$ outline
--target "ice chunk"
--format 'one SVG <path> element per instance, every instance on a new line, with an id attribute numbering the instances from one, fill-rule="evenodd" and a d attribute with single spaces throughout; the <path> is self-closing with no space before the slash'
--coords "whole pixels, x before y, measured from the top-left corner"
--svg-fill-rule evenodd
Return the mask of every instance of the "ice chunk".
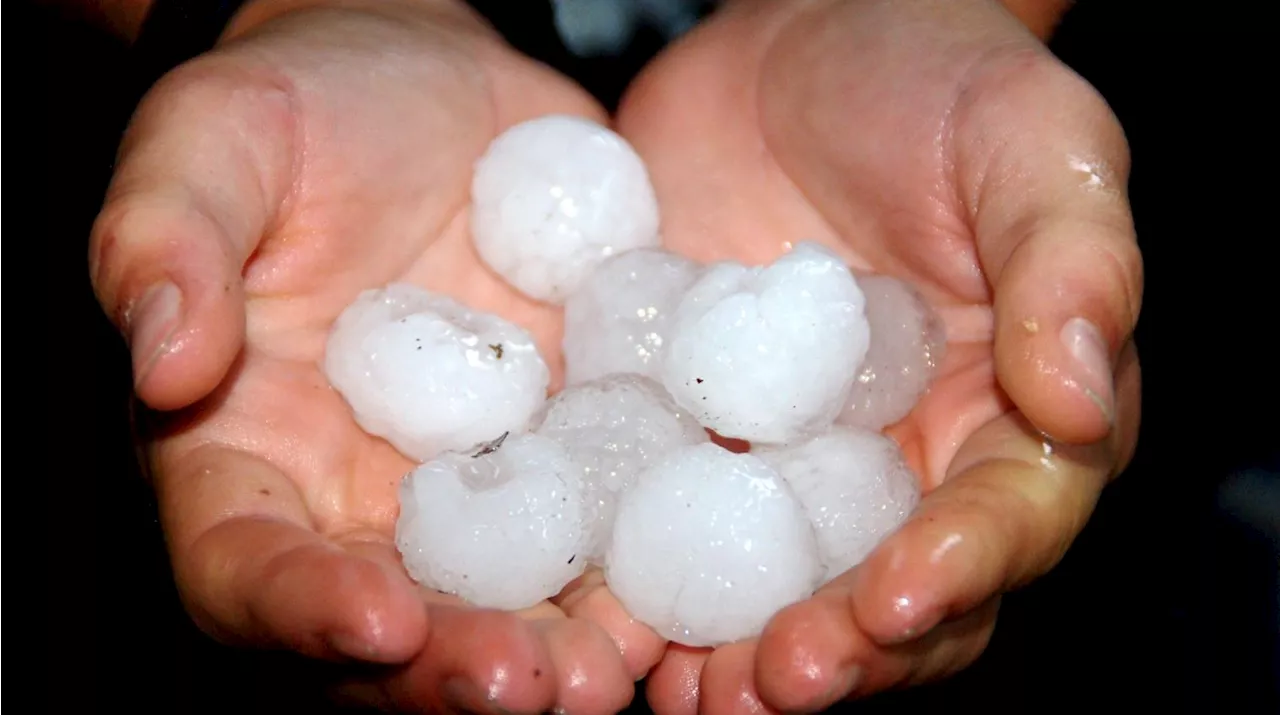
<path id="1" fill-rule="evenodd" d="M 639 473 L 680 447 L 710 441 L 706 431 L 690 416 L 676 405 L 658 383 L 641 375 L 617 374 L 566 389 L 552 399 L 534 421 L 536 433 L 557 441 L 584 471 L 584 498 L 589 541 L 582 551 L 591 563 L 600 563 L 612 530 L 618 494 L 633 485 Z"/>
<path id="2" fill-rule="evenodd" d="M 480 258 L 510 284 L 532 298 L 560 305 L 604 259 L 631 249 L 659 245 L 659 211 L 647 170 L 633 148 L 617 134 L 586 118 L 550 114 L 515 125 L 498 136 L 476 164 L 471 191 L 472 198 L 471 229 Z"/>
<path id="3" fill-rule="evenodd" d="M 752 452 L 779 472 L 800 500 L 814 526 L 822 562 L 825 569 L 824 583 L 859 564 L 885 538 L 900 526 L 915 508 L 920 498 L 919 483 L 894 440 L 874 431 L 836 426 L 826 433 L 806 442 L 784 447 L 754 447 Z"/>
<path id="4" fill-rule="evenodd" d="M 907 284 L 888 276 L 867 276 L 857 279 L 866 299 L 866 311 L 872 339 L 865 359 L 852 386 L 846 405 L 837 420 L 841 424 L 877 430 L 896 423 L 906 417 L 927 391 L 944 354 L 947 332 L 940 318 L 919 293 Z"/>
<path id="5" fill-rule="evenodd" d="M 463 450 L 507 432 L 523 432 L 534 412 L 544 403 L 550 374 L 529 333 L 497 316 L 473 311 L 447 297 L 407 284 L 392 284 L 383 289 L 365 291 L 338 317 L 328 339 L 324 361 L 325 376 L 350 405 L 358 425 L 370 434 L 384 438 L 408 457 L 422 462 L 446 450 Z"/>
<path id="6" fill-rule="evenodd" d="M 698 276 L 699 268 L 693 261 L 659 249 L 637 249 L 620 254 L 605 261 L 566 302 L 563 344 L 567 383 L 573 385 L 615 373 L 636 373 L 659 379 L 659 359 L 666 347 L 670 316 L 684 293 Z"/>
<path id="7" fill-rule="evenodd" d="M 701 423 L 723 436 L 764 443 L 785 443 L 830 426 L 843 407 L 867 351 L 870 337 L 863 295 L 848 267 L 834 253 L 814 243 L 803 242 L 768 267 L 749 267 L 727 262 L 709 266 L 681 300 L 669 329 L 671 337 L 662 369 L 662 382 L 679 405 L 690 411 Z"/>
<path id="8" fill-rule="evenodd" d="M 414 580 L 432 589 L 457 595 L 475 606 L 511 610 L 526 608 L 555 595 L 584 571 L 586 561 L 578 557 L 583 539 L 580 470 L 556 441 L 530 434 L 501 438 L 472 452 L 446 454 L 415 469 L 400 485 L 400 512 L 396 527 L 396 541 L 406 569 Z"/>
<path id="9" fill-rule="evenodd" d="M 609 587 L 630 614 L 670 640 L 689 646 L 714 646 L 755 636 L 779 609 L 810 596 L 821 574 L 814 534 L 802 506 L 775 470 L 753 455 L 732 453 L 710 442 L 679 449 L 643 473 L 619 501 L 612 543 L 607 551 L 605 573 Z"/>

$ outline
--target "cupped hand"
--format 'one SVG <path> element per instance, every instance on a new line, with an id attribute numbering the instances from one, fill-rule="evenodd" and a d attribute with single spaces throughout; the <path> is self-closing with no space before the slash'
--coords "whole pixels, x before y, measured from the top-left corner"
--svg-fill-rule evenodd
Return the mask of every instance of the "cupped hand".
<path id="1" fill-rule="evenodd" d="M 361 290 L 408 280 L 513 320 L 533 332 L 549 364 L 558 364 L 560 312 L 523 299 L 481 266 L 468 239 L 466 215 L 472 166 L 494 136 L 513 123 L 551 112 L 607 119 L 586 94 L 545 68 L 519 57 L 461 3 L 439 0 L 294 2 L 262 0 L 246 6 L 218 48 L 163 78 L 142 103 L 123 143 L 117 170 L 92 238 L 91 273 L 100 301 L 129 339 L 138 396 L 159 418 L 148 453 L 177 582 L 188 610 L 203 630 L 228 643 L 293 650 L 315 658 L 386 666 L 344 684 L 343 693 L 391 709 L 615 712 L 631 699 L 635 682 L 661 656 L 663 641 L 630 620 L 593 573 L 556 599 L 516 614 L 476 609 L 415 587 L 402 570 L 392 539 L 399 479 L 412 465 L 384 442 L 362 433 L 319 369 L 327 331 L 338 314 Z"/>
<path id="2" fill-rule="evenodd" d="M 708 651 L 671 647 L 648 681 L 649 702 L 658 712 L 725 712 L 765 707 L 788 711 L 818 710 L 840 699 L 945 676 L 975 660 L 988 643 L 1000 595 L 1051 569 L 1086 522 L 1101 491 L 1132 455 L 1138 420 L 1139 363 L 1130 340 L 1142 294 L 1142 270 L 1126 194 L 1129 154 L 1119 123 L 1096 91 L 1052 56 L 1040 40 L 994 0 L 920 1 L 859 0 L 835 1 L 746 0 L 729 4 L 650 66 L 623 100 L 617 124 L 649 164 L 663 211 L 665 240 L 671 248 L 699 259 L 772 260 L 791 242 L 813 238 L 841 252 L 858 268 L 901 278 L 917 286 L 943 317 L 948 331 L 947 355 L 929 395 L 892 431 L 922 479 L 926 495 L 915 516 L 859 566 L 775 617 L 758 639 Z"/>

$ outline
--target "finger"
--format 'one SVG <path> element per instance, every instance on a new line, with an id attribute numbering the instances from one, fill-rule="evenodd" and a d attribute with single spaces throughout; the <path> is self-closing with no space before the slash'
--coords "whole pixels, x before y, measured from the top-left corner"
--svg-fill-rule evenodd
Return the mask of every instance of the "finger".
<path id="1" fill-rule="evenodd" d="M 427 637 L 427 614 L 415 588 L 388 553 L 372 556 L 372 547 L 361 545 L 354 552 L 320 536 L 312 527 L 308 513 L 292 482 L 271 464 L 242 452 L 215 446 L 204 446 L 182 455 L 160 453 L 161 462 L 156 487 L 180 593 L 195 621 L 212 636 L 227 643 L 266 647 L 284 647 L 318 658 L 352 658 L 385 663 L 403 662 L 422 649 Z"/>
<path id="2" fill-rule="evenodd" d="M 700 679 L 703 666 L 710 654 L 710 649 L 686 647 L 675 643 L 670 643 L 661 661 L 655 666 L 647 679 L 646 696 L 650 708 L 658 715 L 697 715 L 699 706 Z"/>
<path id="3" fill-rule="evenodd" d="M 1114 475 L 1123 445 L 1134 442 L 1137 424 L 1136 356 L 1127 350 L 1120 369 L 1120 421 L 1110 440 L 1087 446 L 1061 446 L 1042 436 L 1022 417 L 1012 412 L 985 425 L 960 448 L 943 483 L 924 498 L 911 519 L 852 572 L 836 579 L 828 588 L 846 591 L 859 628 L 881 644 L 898 643 L 918 637 L 943 620 L 963 614 L 994 596 L 1025 584 L 1054 567 L 1087 521 L 1105 483 Z"/>
<path id="4" fill-rule="evenodd" d="M 174 409 L 189 405 L 216 387 L 240 349 L 244 327 L 241 269 L 275 219 L 291 188 L 294 150 L 293 106 L 286 90 L 221 58 L 211 56 L 181 68 L 158 83 L 140 105 L 121 147 L 117 170 L 90 239 L 90 270 L 94 288 L 104 309 L 129 340 L 138 394 L 152 409 Z"/>
<path id="5" fill-rule="evenodd" d="M 862 633 L 840 590 L 824 590 L 808 600 L 785 609 L 773 618 L 759 639 L 754 674 L 757 691 L 764 706 L 787 712 L 820 712 L 851 696 L 863 696 L 889 689 L 936 680 L 970 665 L 984 651 L 993 631 L 998 598 L 952 621 L 945 622 L 920 639 L 894 646 L 879 645 Z"/>
<path id="6" fill-rule="evenodd" d="M 886 662 L 891 667 L 870 670 L 870 676 L 863 683 L 868 693 L 895 687 L 912 686 L 935 681 L 960 672 L 976 661 L 986 650 L 994 631 L 1001 598 L 995 597 L 958 618 L 942 623 L 925 637 L 890 649 L 893 658 Z M 853 691 L 860 695 L 863 691 Z"/>
<path id="7" fill-rule="evenodd" d="M 556 684 L 556 711 L 572 715 L 613 714 L 621 711 L 630 703 L 634 695 L 634 683 L 610 637 L 596 625 L 584 620 L 560 618 L 533 622 L 535 629 L 541 634 L 554 667 L 554 677 Z"/>
<path id="8" fill-rule="evenodd" d="M 608 589 L 601 570 L 597 568 L 590 568 L 584 575 L 568 587 L 555 601 L 570 618 L 582 619 L 595 624 L 612 638 L 633 682 L 640 680 L 660 661 L 666 649 L 666 641 L 650 628 L 632 617 Z"/>
<path id="9" fill-rule="evenodd" d="M 432 606 L 430 610 L 432 626 L 426 647 L 407 667 L 398 670 L 388 677 L 371 682 L 367 693 L 381 707 L 408 712 L 430 712 L 449 711 L 499 713 L 543 713 L 553 708 L 557 693 L 554 663 L 538 632 L 531 623 L 512 613 L 452 606 Z"/>
<path id="10" fill-rule="evenodd" d="M 700 681 L 699 712 L 709 715 L 726 715 L 776 712 L 773 708 L 766 706 L 757 693 L 754 672 L 757 643 L 753 640 L 724 645 L 712 652 L 703 666 Z"/>
<path id="11" fill-rule="evenodd" d="M 578 708 L 613 698 L 629 698 L 631 682 L 617 674 L 624 672 L 610 641 L 602 633 L 583 637 L 576 627 L 591 628 L 587 623 L 574 624 L 563 634 L 550 625 L 570 623 L 557 609 L 536 607 L 517 613 L 472 608 L 456 597 L 425 589 L 419 589 L 431 622 L 431 634 L 422 650 L 407 665 L 353 668 L 329 690 L 338 703 L 395 712 L 438 712 L 541 713 L 550 709 L 561 689 L 557 682 L 571 681 L 569 700 Z M 369 557 L 399 563 L 391 544 L 369 543 L 364 546 L 380 553 Z M 552 618 L 531 621 L 531 613 L 555 614 Z M 616 668 L 609 670 L 602 655 L 611 657 Z"/>
<path id="12" fill-rule="evenodd" d="M 976 72 L 956 109 L 961 189 L 972 210 L 980 261 L 994 289 L 996 370 L 1001 386 L 1035 426 L 1062 442 L 1085 443 L 1101 439 L 1115 423 L 1114 365 L 1138 318 L 1143 290 L 1143 269 L 1126 192 L 1130 155 L 1121 127 L 1097 91 L 1042 50 L 998 57 Z"/>

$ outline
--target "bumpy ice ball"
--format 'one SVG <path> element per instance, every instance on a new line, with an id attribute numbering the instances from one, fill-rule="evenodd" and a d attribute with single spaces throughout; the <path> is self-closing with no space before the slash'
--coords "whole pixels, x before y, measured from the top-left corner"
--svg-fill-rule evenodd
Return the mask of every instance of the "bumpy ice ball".
<path id="1" fill-rule="evenodd" d="M 349 404 L 361 429 L 385 439 L 408 457 L 422 462 L 446 450 L 463 450 L 506 433 L 524 431 L 533 413 L 544 403 L 550 374 L 529 333 L 497 316 L 473 311 L 447 297 L 407 284 L 392 284 L 383 289 L 363 292 L 338 318 L 328 338 L 323 367 L 329 381 Z"/>
<path id="2" fill-rule="evenodd" d="M 478 607 L 518 610 L 553 596 L 584 571 L 586 561 L 578 557 L 583 544 L 581 470 L 555 441 L 527 433 L 496 440 L 474 452 L 446 454 L 415 469 L 400 485 L 401 510 L 396 527 L 396 542 L 406 568 L 414 580 L 430 588 L 458 596 Z"/>
<path id="3" fill-rule="evenodd" d="M 821 560 L 826 571 L 823 581 L 828 581 L 862 562 L 879 543 L 903 523 L 918 504 L 920 493 L 918 482 L 894 440 L 877 432 L 855 428 L 833 427 L 830 431 L 813 439 L 788 447 L 754 447 L 752 452 L 779 472 L 802 503 L 815 529 Z"/>
<path id="4" fill-rule="evenodd" d="M 584 552 L 589 562 L 600 563 L 612 531 L 618 495 L 633 485 L 640 472 L 681 447 L 710 441 L 706 431 L 690 416 L 676 405 L 658 383 L 641 375 L 616 374 L 565 389 L 549 402 L 541 415 L 534 419 L 536 433 L 557 441 L 583 470 L 586 519 L 589 536 Z"/>
<path id="5" fill-rule="evenodd" d="M 775 470 L 755 456 L 730 452 L 712 443 L 683 447 L 643 473 L 619 501 L 613 538 L 606 555 L 605 576 L 610 588 L 630 614 L 670 640 L 689 646 L 714 646 L 755 636 L 778 610 L 810 596 L 822 573 L 813 530 L 799 501 Z"/>
<path id="6" fill-rule="evenodd" d="M 507 282 L 534 299 L 560 305 L 604 259 L 634 248 L 659 246 L 659 214 L 655 195 L 643 162 L 627 142 L 603 126 L 581 117 L 550 115 L 517 124 L 496 138 L 476 165 L 472 186 L 471 232 L 480 258 Z"/>
<path id="7" fill-rule="evenodd" d="M 866 298 L 866 311 L 872 337 L 866 357 L 852 386 L 848 400 L 836 422 L 877 431 L 906 417 L 928 390 L 945 351 L 946 329 L 940 318 L 919 293 L 906 283 L 887 276 L 865 276 L 857 281 Z"/>
<path id="8" fill-rule="evenodd" d="M 634 373 L 660 379 L 660 361 L 668 341 L 670 317 L 684 293 L 698 276 L 699 266 L 688 259 L 659 249 L 636 249 L 613 257 L 604 262 L 566 302 L 563 344 L 567 383 L 571 385 L 618 373 Z"/>
<path id="9" fill-rule="evenodd" d="M 843 408 L 871 340 L 864 297 L 848 267 L 832 251 L 805 241 L 767 267 L 749 267 L 729 262 L 710 265 L 682 298 L 669 329 L 671 337 L 662 367 L 662 382 L 678 403 L 693 414 L 700 423 L 723 436 L 764 443 L 783 444 L 828 427 Z"/>

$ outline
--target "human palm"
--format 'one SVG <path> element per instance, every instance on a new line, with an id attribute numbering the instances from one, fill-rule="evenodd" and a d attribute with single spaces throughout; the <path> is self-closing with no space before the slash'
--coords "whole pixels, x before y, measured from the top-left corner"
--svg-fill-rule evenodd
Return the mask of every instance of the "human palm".
<path id="1" fill-rule="evenodd" d="M 930 494 L 912 521 L 860 567 L 776 618 L 761 639 L 709 652 L 673 647 L 650 679 L 650 703 L 661 712 L 734 710 L 759 701 L 783 710 L 819 708 L 851 692 L 865 693 L 944 674 L 973 661 L 989 637 L 999 593 L 1050 568 L 1087 518 L 1099 490 L 1129 457 L 1137 421 L 1137 362 L 1127 341 L 1138 310 L 1142 271 L 1124 195 L 1128 156 L 1120 128 L 1095 92 L 1051 56 L 1041 43 L 994 2 L 924 3 L 854 2 L 776 3 L 733 3 L 670 49 L 636 81 L 619 111 L 618 125 L 650 165 L 662 210 L 667 246 L 698 259 L 772 260 L 796 240 L 817 240 L 842 253 L 856 268 L 908 280 L 938 310 L 948 330 L 947 352 L 931 391 L 906 419 L 891 428 Z M 1092 338 L 1101 342 L 1103 364 L 1075 362 L 1072 347 Z M 1091 321 L 1098 333 L 1066 329 L 1074 317 Z"/>

